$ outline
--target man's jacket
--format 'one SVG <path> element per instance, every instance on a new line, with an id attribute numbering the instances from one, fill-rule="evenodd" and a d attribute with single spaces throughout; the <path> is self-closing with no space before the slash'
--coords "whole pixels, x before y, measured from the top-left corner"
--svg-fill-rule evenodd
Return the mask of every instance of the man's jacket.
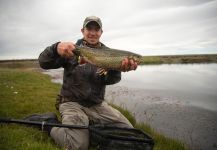
<path id="1" fill-rule="evenodd" d="M 96 73 L 98 68 L 98 67 L 88 63 L 79 66 L 76 56 L 74 56 L 71 58 L 64 58 L 60 56 L 57 52 L 57 47 L 58 43 L 56 43 L 48 47 L 40 54 L 39 58 L 39 62 L 40 66 L 44 69 L 56 69 L 62 67 L 64 68 L 63 84 L 60 93 L 60 95 L 72 101 L 75 101 L 85 105 L 86 104 L 97 104 L 101 103 L 104 99 L 106 85 L 114 84 L 120 81 L 121 79 L 121 72 L 119 71 L 111 70 L 110 69 L 106 75 L 100 75 Z M 84 41 L 82 39 L 77 41 L 76 45 L 83 45 Z M 105 45 L 101 43 L 101 46 L 97 48 L 101 48 L 105 47 Z"/>

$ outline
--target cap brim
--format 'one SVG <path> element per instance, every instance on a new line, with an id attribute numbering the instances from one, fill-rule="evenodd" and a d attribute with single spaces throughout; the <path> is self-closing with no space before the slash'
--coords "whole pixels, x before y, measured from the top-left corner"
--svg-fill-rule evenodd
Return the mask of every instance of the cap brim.
<path id="1" fill-rule="evenodd" d="M 96 22 L 99 26 L 101 28 L 103 27 L 100 25 L 101 24 L 94 20 L 90 20 L 86 22 L 83 26 L 84 27 L 86 27 L 88 23 L 89 24 L 91 22 Z"/>

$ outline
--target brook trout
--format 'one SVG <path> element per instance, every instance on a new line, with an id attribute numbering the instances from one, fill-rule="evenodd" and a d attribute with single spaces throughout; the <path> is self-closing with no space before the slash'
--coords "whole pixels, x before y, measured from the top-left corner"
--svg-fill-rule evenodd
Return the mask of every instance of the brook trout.
<path id="1" fill-rule="evenodd" d="M 217 54 L 206 54 L 186 55 L 182 55 L 152 56 L 142 56 L 138 54 L 123 50 L 113 49 L 108 48 L 100 49 L 84 47 L 76 46 L 76 48 L 74 51 L 75 55 L 83 57 L 86 61 L 92 64 L 105 69 L 110 70 L 117 70 L 121 71 L 121 64 L 123 59 L 126 58 L 130 58 L 136 60 L 139 65 L 162 64 L 171 64 L 192 63 L 217 63 Z"/>
<path id="2" fill-rule="evenodd" d="M 75 55 L 83 57 L 85 60 L 86 61 L 92 64 L 105 69 L 110 70 L 121 70 L 121 65 L 122 61 L 124 58 L 128 58 L 133 59 L 139 63 L 139 61 L 142 56 L 138 54 L 127 51 L 115 49 L 106 48 L 100 49 L 92 48 L 77 46 L 76 45 L 76 49 L 74 51 Z"/>

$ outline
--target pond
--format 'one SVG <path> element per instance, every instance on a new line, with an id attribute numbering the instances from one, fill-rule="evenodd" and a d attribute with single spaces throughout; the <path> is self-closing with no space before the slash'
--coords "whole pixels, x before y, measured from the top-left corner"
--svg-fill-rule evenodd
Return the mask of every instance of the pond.
<path id="1" fill-rule="evenodd" d="M 191 106 L 195 106 L 210 110 L 217 111 L 217 64 L 205 64 L 195 65 L 189 64 L 187 65 L 157 65 L 145 66 L 139 67 L 136 71 L 126 72 L 128 73 L 123 73 L 121 82 L 115 85 L 115 87 L 124 87 L 140 91 L 141 89 L 144 93 L 139 94 L 156 95 L 156 97 L 159 97 L 159 101 L 167 103 L 180 103 Z M 137 99 L 136 97 L 132 99 Z M 154 101 L 150 101 L 151 103 Z"/>

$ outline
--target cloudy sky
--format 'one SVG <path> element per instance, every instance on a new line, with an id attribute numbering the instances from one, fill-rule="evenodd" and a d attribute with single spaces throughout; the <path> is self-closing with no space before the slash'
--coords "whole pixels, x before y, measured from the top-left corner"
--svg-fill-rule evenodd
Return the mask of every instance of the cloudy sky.
<path id="1" fill-rule="evenodd" d="M 107 46 L 114 48 L 123 49 L 145 55 L 186 54 L 198 54 L 217 53 L 217 0 L 111 0 L 107 1 L 99 0 L 27 0 L 0 0 L 0 59 L 37 58 L 40 53 L 48 46 L 58 41 L 69 41 L 76 42 L 76 40 L 82 37 L 80 30 L 86 16 L 94 15 L 98 16 L 102 19 L 104 32 L 101 39 Z"/>

